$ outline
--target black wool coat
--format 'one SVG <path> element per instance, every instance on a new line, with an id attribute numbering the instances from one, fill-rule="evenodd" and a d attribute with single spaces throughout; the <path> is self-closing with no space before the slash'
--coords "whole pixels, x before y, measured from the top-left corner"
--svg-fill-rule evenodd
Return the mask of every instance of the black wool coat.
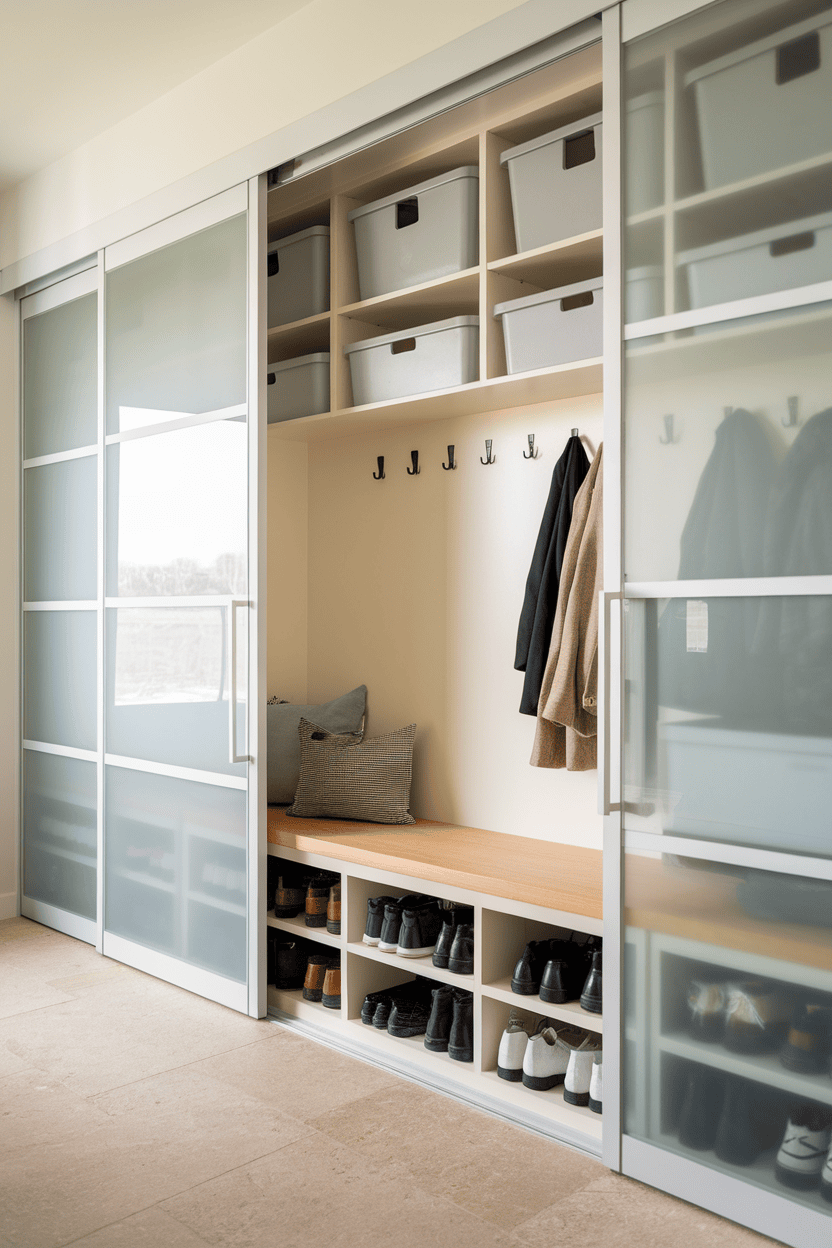
<path id="1" fill-rule="evenodd" d="M 565 549 L 575 497 L 589 470 L 589 461 L 579 437 L 572 435 L 554 469 L 549 493 L 526 584 L 525 595 L 519 623 L 514 668 L 526 672 L 519 713 L 536 716 L 543 678 L 549 650 Z"/>

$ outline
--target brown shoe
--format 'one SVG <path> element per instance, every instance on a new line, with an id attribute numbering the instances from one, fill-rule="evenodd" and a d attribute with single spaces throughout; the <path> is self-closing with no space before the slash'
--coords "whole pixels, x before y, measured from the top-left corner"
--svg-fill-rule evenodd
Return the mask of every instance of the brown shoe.
<path id="1" fill-rule="evenodd" d="M 310 881 L 306 894 L 305 907 L 305 921 L 307 927 L 325 927 L 327 922 L 327 911 L 331 886 L 335 883 L 340 882 L 340 877 L 332 873 L 320 872 L 315 878 Z"/>
<path id="2" fill-rule="evenodd" d="M 341 1003 L 341 977 L 340 962 L 336 960 L 330 960 L 325 971 L 322 994 L 322 1003 L 325 1007 L 333 1009 L 340 1009 Z"/>
<path id="3" fill-rule="evenodd" d="M 314 1002 L 321 1002 L 326 971 L 330 961 L 326 955 L 318 954 L 311 954 L 308 960 L 306 974 L 303 987 L 303 999 Z"/>
<path id="4" fill-rule="evenodd" d="M 309 881 L 312 875 L 308 872 L 284 871 L 279 874 L 273 900 L 274 913 L 276 918 L 291 918 L 299 914 L 304 908 Z"/>
<path id="5" fill-rule="evenodd" d="M 341 931 L 341 886 L 340 881 L 330 887 L 329 897 L 326 915 L 326 928 L 328 933 L 336 935 L 340 935 Z"/>

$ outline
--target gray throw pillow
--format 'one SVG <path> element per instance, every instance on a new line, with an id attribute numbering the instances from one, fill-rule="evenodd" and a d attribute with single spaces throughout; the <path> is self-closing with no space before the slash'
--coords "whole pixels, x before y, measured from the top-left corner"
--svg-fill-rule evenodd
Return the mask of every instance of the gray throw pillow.
<path id="1" fill-rule="evenodd" d="M 412 772 L 412 755 L 416 726 L 412 724 L 388 734 L 356 743 L 353 737 L 328 733 L 302 717 L 298 731 L 301 755 L 300 775 L 294 803 L 287 811 L 288 815 L 310 818 L 320 817 L 356 820 L 389 824 L 410 824 L 415 822 L 408 810 Z"/>
<path id="2" fill-rule="evenodd" d="M 300 768 L 300 745 L 297 729 L 302 718 L 310 719 L 328 731 L 336 733 L 362 735 L 362 725 L 366 704 L 366 685 L 361 685 L 343 696 L 320 706 L 285 703 L 268 705 L 267 710 L 268 764 L 268 802 L 274 804 L 290 803 L 294 800 Z"/>

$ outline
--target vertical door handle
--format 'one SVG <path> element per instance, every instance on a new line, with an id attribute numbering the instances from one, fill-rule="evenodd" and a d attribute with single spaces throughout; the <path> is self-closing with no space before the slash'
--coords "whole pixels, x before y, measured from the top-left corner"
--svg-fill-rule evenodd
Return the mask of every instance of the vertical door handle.
<path id="1" fill-rule="evenodd" d="M 601 591 L 599 595 L 599 726 L 598 754 L 599 780 L 599 813 L 606 815 L 621 809 L 621 801 L 613 802 L 611 794 L 611 769 L 614 745 L 619 741 L 617 732 L 613 741 L 611 704 L 612 672 L 611 635 L 611 605 L 613 601 L 621 602 L 623 596 L 620 591 L 610 592 Z"/>
<path id="2" fill-rule="evenodd" d="M 238 607 L 250 607 L 249 601 L 230 599 L 228 606 L 229 615 L 228 626 L 228 654 L 227 661 L 229 689 L 229 763 L 234 764 L 253 761 L 248 753 L 238 755 L 236 751 L 237 739 L 236 711 L 237 707 L 237 663 L 236 612 Z"/>

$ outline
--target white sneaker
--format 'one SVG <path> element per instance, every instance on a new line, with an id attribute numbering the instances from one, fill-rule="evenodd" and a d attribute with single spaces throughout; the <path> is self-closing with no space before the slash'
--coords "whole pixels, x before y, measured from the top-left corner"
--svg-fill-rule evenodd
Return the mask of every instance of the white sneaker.
<path id="1" fill-rule="evenodd" d="M 571 1049 L 564 1081 L 564 1100 L 571 1105 L 587 1106 L 589 1102 L 589 1092 L 593 1067 L 594 1055 L 599 1043 L 589 1035 L 584 1035 L 583 1039 Z"/>
<path id="2" fill-rule="evenodd" d="M 503 1033 L 498 1050 L 497 1069 L 498 1076 L 506 1080 L 517 1082 L 522 1081 L 524 1057 L 529 1040 L 525 1022 L 516 1010 L 512 1009 L 507 1027 Z"/>
<path id="3" fill-rule="evenodd" d="M 806 1103 L 798 1106 L 792 1113 L 776 1158 L 775 1172 L 778 1181 L 792 1188 L 805 1190 L 817 1186 L 826 1167 L 825 1162 L 832 1143 L 832 1113 L 829 1108 Z"/>
<path id="4" fill-rule="evenodd" d="M 546 1027 L 541 1031 L 530 1038 L 526 1048 L 523 1062 L 522 1081 L 525 1087 L 536 1090 L 547 1090 L 564 1081 L 572 1049 L 572 1042 L 577 1042 L 581 1034 L 577 1029 L 563 1028 L 558 1032 L 552 1027 Z"/>
<path id="5" fill-rule="evenodd" d="M 820 1193 L 825 1200 L 832 1203 L 832 1145 L 828 1152 L 822 1172 L 821 1176 Z"/>
<path id="6" fill-rule="evenodd" d="M 588 1095 L 589 1109 L 596 1113 L 602 1113 L 602 1102 L 603 1098 L 602 1089 L 603 1078 L 602 1073 L 602 1053 L 599 1049 L 593 1053 L 593 1062 Z"/>

